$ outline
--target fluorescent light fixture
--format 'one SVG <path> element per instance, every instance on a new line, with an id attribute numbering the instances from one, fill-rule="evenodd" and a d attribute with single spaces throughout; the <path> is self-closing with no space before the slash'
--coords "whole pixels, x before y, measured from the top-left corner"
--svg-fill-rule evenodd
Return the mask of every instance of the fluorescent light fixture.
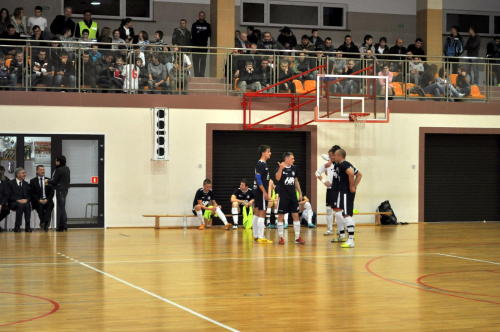
<path id="1" fill-rule="evenodd" d="M 101 3 L 97 1 L 93 1 L 92 3 L 91 1 L 91 5 L 100 5 Z"/>

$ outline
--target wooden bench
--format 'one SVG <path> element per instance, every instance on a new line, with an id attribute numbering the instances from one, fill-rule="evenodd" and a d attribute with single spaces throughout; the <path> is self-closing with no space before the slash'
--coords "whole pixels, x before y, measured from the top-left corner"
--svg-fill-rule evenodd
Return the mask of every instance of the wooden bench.
<path id="1" fill-rule="evenodd" d="M 155 218 L 155 229 L 160 229 L 160 218 L 173 218 L 171 217 L 178 218 L 182 218 L 185 216 L 183 215 L 171 215 L 163 214 L 161 215 L 143 215 L 143 217 L 150 218 Z M 190 215 L 186 215 L 187 218 L 197 218 L 197 216 Z"/>
<path id="2" fill-rule="evenodd" d="M 354 215 L 375 215 L 375 224 L 380 225 L 381 223 L 380 221 L 381 215 L 390 215 L 393 213 L 389 212 L 371 212 L 367 213 L 354 213 Z M 326 213 L 317 213 L 317 215 L 326 215 Z M 333 215 L 334 217 L 334 222 L 335 220 L 335 215 Z"/>

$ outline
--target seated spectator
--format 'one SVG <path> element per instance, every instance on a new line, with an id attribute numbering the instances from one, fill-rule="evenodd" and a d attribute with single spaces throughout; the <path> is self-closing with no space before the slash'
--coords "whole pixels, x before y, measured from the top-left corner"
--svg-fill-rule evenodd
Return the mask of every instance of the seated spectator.
<path id="1" fill-rule="evenodd" d="M 1 53 L 2 53 L 7 56 L 13 56 L 17 53 L 21 51 L 21 47 L 14 47 L 22 44 L 21 38 L 19 33 L 15 31 L 15 27 L 11 24 L 9 24 L 6 31 L 5 31 L 0 35 L 0 39 L 8 39 L 11 41 L 3 41 L 0 43 L 4 45 L 1 49 Z"/>
<path id="2" fill-rule="evenodd" d="M 301 43 L 296 46 L 295 49 L 295 50 L 300 51 L 304 50 L 309 51 L 315 51 L 315 46 L 309 41 L 309 37 L 307 35 L 303 35 L 301 39 Z M 313 54 L 308 54 L 306 55 L 310 56 Z"/>
<path id="3" fill-rule="evenodd" d="M 429 65 L 422 75 L 421 80 L 420 86 L 426 94 L 431 94 L 438 98 L 443 94 L 444 96 L 444 87 L 437 83 L 437 72 L 438 74 L 437 66 L 434 64 Z"/>
<path id="4" fill-rule="evenodd" d="M 90 86 L 91 90 L 92 91 L 96 89 L 96 74 L 95 65 L 90 55 L 89 51 L 85 51 L 83 55 L 81 68 L 80 75 L 80 82 L 82 89 L 86 89 L 85 85 L 86 86 Z"/>
<path id="5" fill-rule="evenodd" d="M 21 7 L 16 7 L 13 14 L 11 17 L 11 23 L 14 27 L 16 32 L 20 34 L 21 35 L 28 35 L 27 24 L 27 19 L 25 15 L 24 17 L 24 9 Z"/>
<path id="6" fill-rule="evenodd" d="M 346 35 L 344 39 L 344 43 L 337 49 L 345 53 L 359 53 L 359 48 L 352 42 L 352 38 L 350 35 Z M 350 58 L 354 57 L 354 55 L 347 55 L 348 58 Z"/>
<path id="7" fill-rule="evenodd" d="M 76 72 L 74 64 L 69 60 L 69 54 L 63 51 L 60 56 L 60 61 L 53 66 L 54 70 L 54 86 L 59 89 L 63 84 L 65 87 L 69 87 L 73 89 L 76 88 L 76 81 L 75 76 Z"/>
<path id="8" fill-rule="evenodd" d="M 150 43 L 148 39 L 148 33 L 145 31 L 140 31 L 136 38 L 134 38 L 135 44 L 140 45 L 142 51 L 143 49 L 143 52 L 146 48 L 146 45 L 149 45 Z"/>
<path id="9" fill-rule="evenodd" d="M 257 48 L 260 50 L 264 49 L 269 50 L 283 50 L 285 49 L 282 44 L 278 42 L 273 39 L 270 32 L 264 32 L 263 38 L 264 39 L 257 44 Z M 263 54 L 270 55 L 274 55 L 275 53 L 270 51 L 259 51 Z M 276 54 L 279 54 L 279 52 L 276 53 Z"/>
<path id="10" fill-rule="evenodd" d="M 260 67 L 258 72 L 260 76 L 260 80 L 259 80 L 261 87 L 262 88 L 266 88 L 273 84 L 274 84 L 273 75 L 273 70 L 272 72 L 270 65 L 269 60 L 267 57 L 263 57 L 260 63 Z M 274 92 L 274 88 L 272 88 L 265 91 L 267 93 L 272 93 Z"/>
<path id="11" fill-rule="evenodd" d="M 113 85 L 111 81 L 114 72 L 114 68 L 112 63 L 113 59 L 113 55 L 110 53 L 104 53 L 102 57 L 98 59 L 95 63 L 95 67 L 97 80 L 97 86 L 103 89 L 103 92 L 106 93 L 108 88 L 109 90 Z"/>
<path id="12" fill-rule="evenodd" d="M 192 67 L 193 66 L 191 61 L 189 57 L 186 53 L 181 53 L 182 55 L 182 57 L 179 56 L 180 49 L 179 49 L 178 45 L 174 45 L 173 49 L 172 49 L 178 60 L 179 58 L 179 63 L 186 71 L 187 76 L 190 76 L 191 74 L 190 70 Z"/>
<path id="13" fill-rule="evenodd" d="M 113 66 L 114 70 L 113 69 L 113 74 L 111 80 L 113 87 L 115 93 L 120 93 L 122 88 L 123 88 L 124 82 L 124 73 L 123 75 L 124 67 L 124 61 L 123 57 L 120 55 L 115 58 L 115 62 Z"/>
<path id="14" fill-rule="evenodd" d="M 51 46 L 48 52 L 47 56 L 52 67 L 55 63 L 60 61 L 60 54 L 62 50 L 60 46 L 59 39 L 58 37 L 54 37 L 51 42 Z"/>
<path id="15" fill-rule="evenodd" d="M 494 72 L 497 82 L 497 83 L 500 87 L 500 36 L 495 36 L 493 40 L 489 43 L 488 42 L 487 47 L 486 58 L 491 58 L 488 63 L 491 63 L 493 74 Z M 494 84 L 493 77 L 491 79 L 491 84 Z"/>
<path id="16" fill-rule="evenodd" d="M 289 69 L 289 65 L 288 61 L 281 61 L 280 64 L 278 80 L 281 81 L 288 79 L 294 76 L 294 73 Z M 289 80 L 289 81 L 283 83 L 279 85 L 278 93 L 279 92 L 288 92 L 289 89 L 291 93 L 296 93 L 296 88 L 294 82 L 293 84 L 293 80 Z"/>
<path id="17" fill-rule="evenodd" d="M 170 90 L 172 94 L 178 89 L 184 95 L 188 95 L 188 78 L 189 74 L 187 69 L 183 66 L 182 62 L 184 61 L 177 57 L 174 62 L 173 68 L 169 70 L 170 86 Z"/>
<path id="18" fill-rule="evenodd" d="M 119 28 L 118 29 L 120 33 L 120 38 L 124 40 L 127 43 L 131 43 L 135 35 L 134 30 L 132 26 L 134 21 L 130 18 L 126 18 L 124 19 L 123 19 Z"/>
<path id="19" fill-rule="evenodd" d="M 14 59 L 12 59 L 9 68 L 10 82 L 13 90 L 18 90 L 18 84 L 25 87 L 25 73 L 26 75 L 25 66 L 23 52 L 18 52 L 20 53 L 16 53 Z"/>
<path id="20" fill-rule="evenodd" d="M 249 52 L 245 54 L 240 54 L 236 53 L 232 55 L 233 59 L 233 66 L 237 66 L 233 68 L 235 77 L 239 76 L 240 72 L 244 71 L 246 66 L 246 62 L 251 61 L 253 65 L 253 68 L 259 68 L 262 60 L 262 56 L 257 53 L 257 44 L 251 44 L 250 47 Z"/>
<path id="21" fill-rule="evenodd" d="M 43 84 L 46 86 L 52 86 L 52 67 L 47 56 L 47 49 L 38 49 L 38 55 L 32 58 L 31 77 L 31 87 L 35 87 L 39 84 Z M 45 91 L 43 89 L 39 91 Z"/>
<path id="22" fill-rule="evenodd" d="M 102 56 L 101 52 L 99 52 L 98 46 L 97 44 L 93 44 L 91 47 L 90 53 L 89 53 L 92 58 L 94 65 Z"/>
<path id="23" fill-rule="evenodd" d="M 378 56 L 381 55 L 385 55 L 390 53 L 390 50 L 388 46 L 387 45 L 387 40 L 385 37 L 381 37 L 379 40 L 379 44 L 378 42 L 375 46 L 375 55 L 376 53 L 378 59 L 384 62 L 386 62 L 390 60 L 391 59 L 387 56 Z"/>
<path id="24" fill-rule="evenodd" d="M 141 51 L 140 46 L 136 45 L 134 47 L 134 51 L 128 53 L 127 63 L 130 64 L 136 64 L 136 59 L 141 59 L 143 64 L 146 62 L 144 52 Z"/>
<path id="25" fill-rule="evenodd" d="M 383 70 L 383 68 L 380 69 L 382 70 L 378 70 L 379 64 L 377 63 L 377 59 L 372 50 L 371 49 L 367 49 L 365 53 L 362 55 L 361 59 L 362 64 L 362 68 L 367 68 L 372 66 L 374 67 L 373 72 L 375 72 Z M 370 73 L 371 72 L 366 72 L 362 74 L 365 75 L 369 75 Z"/>
<path id="26" fill-rule="evenodd" d="M 27 30 L 28 34 L 31 34 L 32 30 L 34 30 L 34 27 L 37 26 L 42 30 L 40 31 L 45 31 L 47 28 L 47 22 L 46 18 L 42 17 L 43 8 L 40 6 L 36 6 L 35 9 L 35 15 L 34 17 L 30 17 L 27 22 L 28 29 Z"/>
<path id="27" fill-rule="evenodd" d="M 347 60 L 343 57 L 343 53 L 341 52 L 337 52 L 335 58 L 334 56 L 333 60 L 329 61 L 330 67 L 333 67 L 330 71 L 331 74 L 342 75 L 344 70 L 347 66 Z"/>
<path id="28" fill-rule="evenodd" d="M 284 28 L 279 30 L 280 34 L 278 37 L 277 41 L 286 49 L 290 50 L 294 49 L 297 44 L 297 42 L 296 38 L 293 34 L 293 33 L 289 27 L 285 26 Z"/>
<path id="29" fill-rule="evenodd" d="M 148 86 L 149 75 L 147 69 L 147 68 L 144 64 L 142 59 L 137 57 L 136 61 L 136 65 L 138 69 L 138 87 L 139 91 L 145 90 L 144 89 L 144 87 Z"/>
<path id="30" fill-rule="evenodd" d="M 239 37 L 237 38 L 235 38 L 235 47 L 241 49 L 240 53 L 242 53 L 244 54 L 248 52 L 248 49 L 250 49 L 251 44 L 248 40 L 248 35 L 245 33 L 240 33 Z"/>
<path id="31" fill-rule="evenodd" d="M 323 41 L 321 37 L 319 37 L 319 33 L 317 29 L 312 29 L 311 33 L 313 34 L 310 36 L 309 37 L 310 42 L 312 43 L 315 49 L 317 49 L 322 43 L 323 45 Z"/>
<path id="32" fill-rule="evenodd" d="M 141 60 L 134 63 L 130 63 L 125 65 L 122 71 L 123 81 L 123 93 L 137 93 L 139 88 L 139 77 L 140 67 L 142 64 L 142 59 L 138 59 Z"/>
<path id="33" fill-rule="evenodd" d="M 11 24 L 10 21 L 9 12 L 6 8 L 2 8 L 1 10 L 0 8 L 0 35 L 7 31 L 7 27 Z"/>
<path id="34" fill-rule="evenodd" d="M 457 71 L 458 75 L 457 77 L 456 86 L 458 90 L 459 93 L 463 94 L 464 98 L 470 95 L 471 91 L 471 78 L 469 74 L 467 74 L 466 67 L 462 65 L 459 65 Z"/>
<path id="35" fill-rule="evenodd" d="M 63 31 L 64 31 L 63 35 L 59 37 L 62 46 L 64 51 L 65 51 L 69 54 L 71 54 L 73 52 L 74 48 L 75 45 L 72 43 L 68 43 L 69 41 L 73 41 L 73 39 L 71 36 L 72 32 L 69 27 L 65 27 Z"/>
<path id="36" fill-rule="evenodd" d="M 40 28 L 40 27 L 35 25 L 34 27 L 33 25 L 33 33 L 31 37 L 30 38 L 30 44 L 33 48 L 35 54 L 37 53 L 40 46 L 48 46 L 48 44 L 38 42 L 44 40 L 42 36 L 42 32 Z"/>
<path id="37" fill-rule="evenodd" d="M 164 50 L 164 46 L 165 44 L 162 38 L 163 38 L 164 35 L 162 31 L 160 30 L 159 30 L 155 32 L 155 41 L 154 45 L 158 45 L 152 49 L 155 52 L 160 52 Z"/>
<path id="38" fill-rule="evenodd" d="M 99 45 L 99 47 L 102 49 L 111 49 L 112 47 L 113 46 L 109 44 L 112 43 L 111 33 L 111 29 L 108 27 L 103 27 L 101 31 L 100 37 L 99 37 L 97 41 L 100 43 L 104 43 Z"/>
<path id="39" fill-rule="evenodd" d="M 310 70 L 314 67 L 312 63 L 310 58 L 308 58 L 305 52 L 301 52 L 300 54 L 299 52 L 299 57 L 295 59 L 292 70 L 293 70 L 294 74 L 294 75 L 303 73 Z M 301 81 L 310 80 L 315 80 L 316 78 L 316 71 L 301 75 L 300 78 Z"/>
<path id="40" fill-rule="evenodd" d="M 410 83 L 415 83 L 413 84 L 419 85 L 420 83 L 421 77 L 425 69 L 423 64 L 420 58 L 419 57 L 416 57 L 412 58 L 408 58 L 409 62 L 409 69 Z M 407 52 L 410 53 L 411 55 L 411 52 Z"/>
<path id="41" fill-rule="evenodd" d="M 364 38 L 364 43 L 359 48 L 359 52 L 362 53 L 367 53 L 367 50 L 371 50 L 373 54 L 374 52 L 375 54 L 375 47 L 373 44 L 373 37 L 370 35 L 366 35 Z"/>
<path id="42" fill-rule="evenodd" d="M 240 74 L 238 87 L 240 88 L 240 96 L 243 96 L 247 89 L 249 89 L 253 91 L 257 91 L 261 90 L 261 77 L 259 71 L 255 70 L 253 63 L 251 61 L 247 61 L 244 70 L 241 71 Z"/>
<path id="43" fill-rule="evenodd" d="M 335 52 L 335 48 L 334 48 L 332 39 L 330 37 L 326 37 L 324 43 L 323 43 L 318 46 L 318 49 L 324 52 Z"/>
<path id="44" fill-rule="evenodd" d="M 407 51 L 411 52 L 414 56 L 419 57 L 422 61 L 426 61 L 425 52 L 423 48 L 422 49 L 422 44 L 423 42 L 421 38 L 417 38 L 414 44 L 410 44 L 407 49 Z"/>
<path id="45" fill-rule="evenodd" d="M 117 29 L 116 28 L 113 32 L 113 38 L 111 41 L 112 45 L 113 44 L 110 48 L 115 50 L 119 48 L 119 44 L 126 44 L 125 39 L 124 41 L 121 37 L 120 39 L 120 31 Z M 104 35 L 104 34 L 105 33 L 101 34 Z"/>
<path id="46" fill-rule="evenodd" d="M 378 73 L 378 76 L 386 76 L 388 77 L 387 86 L 388 92 L 388 96 L 392 96 L 395 94 L 391 85 L 393 78 L 393 74 L 389 69 L 389 65 L 385 64 L 383 66 L 383 70 Z M 386 95 L 386 80 L 382 79 L 378 79 L 377 85 L 379 89 L 378 90 L 378 94 L 384 96 Z"/>
<path id="47" fill-rule="evenodd" d="M 149 79 L 148 84 L 150 92 L 155 93 L 159 93 L 156 88 L 161 88 L 166 91 L 168 89 L 169 85 L 167 81 L 168 75 L 166 68 L 166 66 L 160 63 L 160 57 L 158 53 L 154 53 L 152 57 L 152 61 L 148 65 L 148 69 Z"/>
<path id="48" fill-rule="evenodd" d="M 448 76 L 446 71 L 445 70 L 444 66 L 439 69 L 439 75 L 437 79 L 437 83 L 444 87 L 445 95 L 446 96 L 451 97 L 455 97 L 455 98 L 464 96 L 464 94 L 459 92 L 451 83 L 448 79 Z M 455 101 L 452 98 L 451 101 Z"/>
<path id="49" fill-rule="evenodd" d="M 239 75 L 239 61 L 242 56 L 239 52 L 238 49 L 233 49 L 231 55 L 230 53 L 226 61 L 224 70 L 225 72 L 225 77 L 228 77 L 228 75 L 234 79 L 238 77 Z"/>
<path id="50" fill-rule="evenodd" d="M 71 36 L 72 36 L 76 26 L 75 22 L 71 19 L 72 13 L 72 8 L 68 6 L 64 8 L 64 15 L 58 15 L 56 16 L 51 24 L 50 29 L 52 33 L 56 35 L 56 37 L 59 37 L 64 34 L 64 28 L 68 27 L 69 28 L 71 32 Z"/>
<path id="51" fill-rule="evenodd" d="M 92 43 L 92 41 L 89 37 L 89 31 L 88 29 L 84 29 L 82 32 L 82 36 L 80 40 L 80 47 L 83 48 L 87 48 L 91 47 Z M 103 48 L 101 45 L 100 48 Z M 104 48 L 106 48 L 105 46 Z"/>
<path id="52" fill-rule="evenodd" d="M 1 53 L 0 54 L 0 91 L 8 88 L 10 80 L 9 77 L 9 69 L 6 65 L 6 60 L 5 56 Z"/>
<path id="53" fill-rule="evenodd" d="M 343 89 L 342 93 L 345 94 L 354 94 L 359 93 L 360 86 L 359 83 L 359 79 L 353 78 L 347 78 L 343 80 L 342 81 L 343 85 Z M 353 60 L 349 60 L 346 67 L 343 72 L 342 75 L 352 75 L 355 71 L 355 61 Z"/>

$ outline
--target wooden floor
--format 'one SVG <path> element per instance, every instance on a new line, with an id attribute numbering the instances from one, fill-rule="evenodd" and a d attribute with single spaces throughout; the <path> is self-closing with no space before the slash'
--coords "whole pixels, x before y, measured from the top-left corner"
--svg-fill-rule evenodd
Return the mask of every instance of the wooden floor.
<path id="1" fill-rule="evenodd" d="M 307 244 L 302 246 L 289 241 L 284 245 L 253 245 L 251 230 L 226 231 L 215 227 L 202 231 L 195 229 L 137 229 L 71 230 L 66 233 L 0 233 L 0 326 L 2 331 L 303 331 L 341 330 L 346 331 L 468 331 L 474 328 L 483 331 L 500 331 L 500 223 L 445 223 L 401 226 L 357 226 L 356 248 L 342 249 L 322 235 L 325 229 L 301 229 Z M 266 230 L 267 237 L 277 240 L 277 230 Z M 288 228 L 288 240 L 293 240 L 293 229 Z"/>

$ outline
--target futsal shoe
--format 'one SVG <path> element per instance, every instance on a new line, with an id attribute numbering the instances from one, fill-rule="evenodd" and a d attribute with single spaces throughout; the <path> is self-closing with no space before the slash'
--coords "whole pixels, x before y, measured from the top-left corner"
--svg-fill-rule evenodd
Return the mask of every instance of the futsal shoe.
<path id="1" fill-rule="evenodd" d="M 342 244 L 341 247 L 344 248 L 353 248 L 355 245 L 353 240 L 348 240 Z"/>
<path id="2" fill-rule="evenodd" d="M 330 159 L 328 155 L 329 154 L 323 154 L 321 155 L 322 157 L 325 161 L 329 161 Z"/>
<path id="3" fill-rule="evenodd" d="M 236 224 L 231 227 L 234 229 L 238 229 L 238 226 Z"/>
<path id="4" fill-rule="evenodd" d="M 253 241 L 255 243 L 259 242 L 258 241 L 258 238 L 254 238 Z"/>
<path id="5" fill-rule="evenodd" d="M 297 244 L 305 244 L 305 241 L 300 237 L 296 239 L 295 239 L 294 243 Z"/>
<path id="6" fill-rule="evenodd" d="M 284 225 L 284 229 L 287 229 L 288 227 L 288 223 L 285 223 Z"/>
<path id="7" fill-rule="evenodd" d="M 314 224 L 310 223 L 308 224 L 308 228 L 316 228 L 316 226 Z"/>
<path id="8" fill-rule="evenodd" d="M 260 237 L 257 241 L 257 243 L 262 244 L 272 244 L 273 242 L 273 241 L 263 238 L 261 239 Z"/>
<path id="9" fill-rule="evenodd" d="M 199 230 L 204 230 L 205 228 L 205 224 L 201 224 L 199 228 Z"/>
<path id="10" fill-rule="evenodd" d="M 328 230 L 322 235 L 326 236 L 330 236 L 333 235 L 333 231 L 332 230 Z"/>
<path id="11" fill-rule="evenodd" d="M 280 237 L 279 243 L 277 244 L 281 245 L 284 245 L 285 242 L 283 237 Z"/>
<path id="12" fill-rule="evenodd" d="M 331 240 L 332 243 L 335 243 L 346 242 L 346 238 L 343 238 L 339 236 L 336 237 Z"/>
<path id="13" fill-rule="evenodd" d="M 230 230 L 230 229 L 232 225 L 231 223 L 227 223 L 225 226 L 225 230 Z"/>

